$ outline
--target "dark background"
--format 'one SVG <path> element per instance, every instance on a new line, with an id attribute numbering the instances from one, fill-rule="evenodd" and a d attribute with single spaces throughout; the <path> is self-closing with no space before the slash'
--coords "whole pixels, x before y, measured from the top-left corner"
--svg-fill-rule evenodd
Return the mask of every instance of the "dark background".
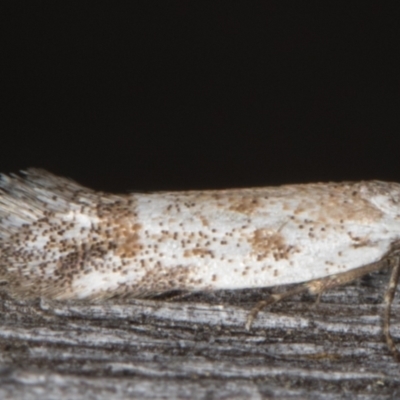
<path id="1" fill-rule="evenodd" d="M 336 2 L 262 1 L 181 1 L 71 2 L 35 1 L 31 2 L 12 2 L 3 12 L 1 59 L 1 140 L 0 171 L 9 172 L 33 166 L 45 168 L 55 173 L 71 177 L 91 187 L 111 191 L 211 188 L 254 186 L 311 181 L 376 179 L 400 181 L 399 44 L 396 2 L 351 2 L 345 6 Z"/>

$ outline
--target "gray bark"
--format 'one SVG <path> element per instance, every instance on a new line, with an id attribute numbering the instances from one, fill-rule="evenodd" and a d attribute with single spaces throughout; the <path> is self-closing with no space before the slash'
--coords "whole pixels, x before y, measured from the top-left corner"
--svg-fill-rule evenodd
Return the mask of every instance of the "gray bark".
<path id="1" fill-rule="evenodd" d="M 308 295 L 297 296 L 261 311 L 249 332 L 244 327 L 249 310 L 270 292 L 265 290 L 229 291 L 192 295 L 170 300 L 116 300 L 96 304 L 84 302 L 16 301 L 3 293 L 0 329 L 0 399 L 122 399 L 131 398 L 232 399 L 236 398 L 257 399 L 268 398 L 291 399 L 388 399 L 400 397 L 400 364 L 393 359 L 382 337 L 382 297 L 386 287 L 387 273 L 376 273 L 353 284 L 324 293 L 316 306 L 314 298 Z M 400 342 L 400 302 L 395 299 L 392 310 L 391 333 Z"/>

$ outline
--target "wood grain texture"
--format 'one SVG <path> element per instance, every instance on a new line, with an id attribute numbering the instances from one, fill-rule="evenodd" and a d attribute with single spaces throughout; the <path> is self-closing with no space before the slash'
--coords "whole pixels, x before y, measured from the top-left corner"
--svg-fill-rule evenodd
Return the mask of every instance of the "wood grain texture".
<path id="1" fill-rule="evenodd" d="M 95 304 L 86 302 L 16 301 L 3 294 L 0 318 L 0 398 L 27 399 L 124 399 L 128 398 L 161 399 L 232 399 L 236 398 L 257 399 L 269 398 L 290 399 L 392 399 L 400 396 L 400 365 L 391 356 L 382 337 L 381 320 L 381 303 L 387 280 L 387 273 L 374 273 L 354 284 L 324 293 L 317 306 L 313 297 L 306 295 L 295 297 L 261 312 L 248 333 L 244 327 L 248 311 L 270 292 L 265 290 L 228 291 L 193 295 L 171 300 L 149 300 L 111 301 Z M 396 298 L 393 305 L 391 330 L 394 337 L 400 343 L 400 303 Z"/>

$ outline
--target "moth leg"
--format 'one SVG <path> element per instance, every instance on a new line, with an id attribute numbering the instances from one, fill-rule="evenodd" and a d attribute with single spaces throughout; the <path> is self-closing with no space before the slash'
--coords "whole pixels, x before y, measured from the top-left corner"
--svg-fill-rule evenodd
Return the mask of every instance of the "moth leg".
<path id="1" fill-rule="evenodd" d="M 342 273 L 332 275 L 327 277 L 306 282 L 295 287 L 283 293 L 273 294 L 266 300 L 261 301 L 250 311 L 245 325 L 247 330 L 249 330 L 259 311 L 266 307 L 282 300 L 288 297 L 308 291 L 310 294 L 314 294 L 319 296 L 328 289 L 343 285 L 348 283 L 371 272 L 379 270 L 386 266 L 388 261 L 390 261 L 390 254 L 380 261 Z M 392 297 L 393 299 L 394 292 L 396 287 L 394 283 L 394 287 Z M 391 339 L 390 334 L 386 337 Z M 391 303 L 389 296 L 387 300 Z"/>
<path id="2" fill-rule="evenodd" d="M 386 293 L 385 292 L 384 302 L 383 327 L 383 331 L 387 345 L 389 349 L 392 353 L 394 357 L 397 361 L 400 361 L 400 357 L 398 352 L 394 341 L 390 333 L 390 319 L 391 307 L 398 283 L 400 274 L 400 255 L 391 259 L 392 268 L 392 272 Z"/>
<path id="3" fill-rule="evenodd" d="M 259 301 L 253 309 L 249 312 L 245 326 L 247 331 L 249 330 L 254 320 L 260 311 L 264 308 L 280 301 L 288 297 L 295 296 L 293 295 L 299 294 L 308 290 L 308 287 L 303 284 L 297 286 L 292 289 L 285 292 L 270 295 L 270 296 L 267 300 Z"/>

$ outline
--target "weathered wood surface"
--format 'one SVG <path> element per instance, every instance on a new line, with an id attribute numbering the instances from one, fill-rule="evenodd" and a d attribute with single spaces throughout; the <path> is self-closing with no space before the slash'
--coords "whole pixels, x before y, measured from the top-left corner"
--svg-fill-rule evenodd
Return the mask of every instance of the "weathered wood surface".
<path id="1" fill-rule="evenodd" d="M 27 302 L 16 301 L 3 294 L 1 305 L 0 344 L 0 399 L 122 399 L 131 398 L 232 399 L 236 398 L 257 399 L 268 398 L 291 399 L 391 399 L 400 397 L 400 363 L 394 361 L 383 340 L 381 326 L 381 302 L 388 274 L 377 273 L 354 284 L 325 293 L 317 306 L 314 298 L 306 295 L 282 302 L 260 313 L 249 333 L 244 327 L 248 311 L 259 300 L 267 295 L 267 290 L 234 291 L 211 294 L 197 294 L 171 301 L 153 300 L 111 301 L 99 304 L 53 302 L 41 300 Z M 391 331 L 400 346 L 400 301 L 394 300 Z"/>

